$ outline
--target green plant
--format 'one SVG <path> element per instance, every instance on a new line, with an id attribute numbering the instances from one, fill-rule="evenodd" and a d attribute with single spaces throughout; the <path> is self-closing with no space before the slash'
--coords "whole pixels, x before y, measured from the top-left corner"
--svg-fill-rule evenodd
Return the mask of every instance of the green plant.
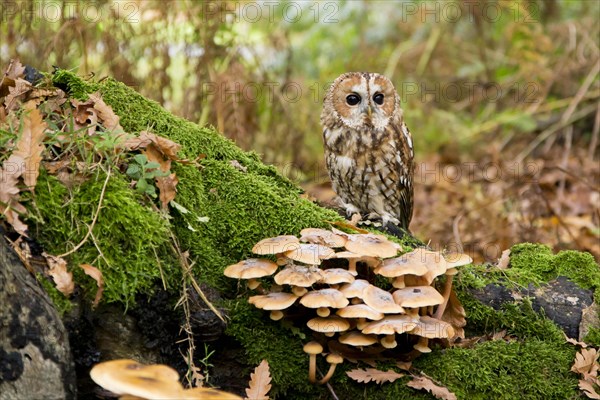
<path id="1" fill-rule="evenodd" d="M 136 180 L 135 187 L 138 192 L 156 198 L 156 188 L 152 183 L 153 178 L 168 176 L 170 172 L 160 170 L 160 163 L 148 161 L 146 155 L 142 154 L 138 154 L 133 157 L 133 161 L 129 166 L 126 172 L 127 175 L 133 179 Z"/>

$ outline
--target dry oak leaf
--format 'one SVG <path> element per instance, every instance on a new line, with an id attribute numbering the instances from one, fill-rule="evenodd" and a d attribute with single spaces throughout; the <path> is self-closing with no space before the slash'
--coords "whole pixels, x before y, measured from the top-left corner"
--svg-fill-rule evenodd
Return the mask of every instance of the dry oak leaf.
<path id="1" fill-rule="evenodd" d="M 112 107 L 105 103 L 101 97 L 99 93 L 93 93 L 89 95 L 89 99 L 93 101 L 93 107 L 97 112 L 98 118 L 102 123 L 106 130 L 113 131 L 124 131 L 120 124 L 120 117 L 114 113 Z"/>
<path id="2" fill-rule="evenodd" d="M 8 67 L 4 73 L 1 81 L 0 82 L 0 97 L 6 96 L 9 92 L 9 87 L 14 85 L 16 79 L 24 77 L 25 68 L 18 59 L 11 59 Z"/>
<path id="3" fill-rule="evenodd" d="M 172 173 L 167 176 L 158 176 L 155 178 L 157 186 L 159 190 L 159 199 L 161 202 L 161 207 L 163 210 L 167 208 L 168 204 L 176 197 L 176 186 L 179 182 L 175 173 Z M 160 170 L 164 172 L 170 172 L 171 160 L 167 159 L 165 160 L 162 154 L 154 143 L 147 145 L 147 149 L 141 153 L 145 154 L 149 162 L 157 162 L 160 166 Z"/>
<path id="4" fill-rule="evenodd" d="M 20 190 L 17 185 L 19 177 L 23 174 L 25 162 L 22 157 L 12 154 L 4 162 L 0 168 L 0 205 L 2 208 L 2 213 L 5 217 L 7 221 L 19 235 L 27 236 L 26 232 L 28 227 L 19 218 L 19 213 L 26 213 L 25 207 L 19 203 L 19 196 Z"/>
<path id="5" fill-rule="evenodd" d="M 263 360 L 255 369 L 253 373 L 251 373 L 250 378 L 249 387 L 245 390 L 247 395 L 246 400 L 269 400 L 268 393 L 271 388 L 271 378 L 269 369 L 269 365 L 267 360 Z"/>
<path id="6" fill-rule="evenodd" d="M 4 102 L 5 108 L 7 113 L 17 109 L 27 93 L 32 90 L 32 85 L 27 81 L 20 78 L 16 78 L 14 86 L 9 86 L 8 88 L 9 94 L 5 98 Z"/>
<path id="7" fill-rule="evenodd" d="M 102 273 L 99 269 L 91 265 L 87 264 L 80 264 L 79 267 L 83 269 L 85 274 L 89 276 L 95 280 L 97 284 L 98 288 L 93 302 L 93 306 L 96 307 L 99 303 L 101 299 L 104 288 L 104 283 Z"/>
<path id="8" fill-rule="evenodd" d="M 566 341 L 567 342 L 576 346 L 579 346 L 583 348 L 587 348 L 588 345 L 584 342 L 576 340 L 577 339 L 569 338 L 563 331 L 563 335 Z"/>
<path id="9" fill-rule="evenodd" d="M 414 376 L 411 381 L 409 381 L 406 385 L 414 389 L 421 390 L 425 390 L 429 392 L 434 396 L 439 399 L 446 400 L 457 400 L 456 395 L 443 386 L 436 385 L 429 377 L 424 374 L 421 376 Z"/>
<path id="10" fill-rule="evenodd" d="M 45 252 L 41 255 L 45 257 L 49 268 L 48 273 L 53 279 L 55 283 L 57 289 L 66 296 L 68 296 L 73 293 L 74 288 L 73 277 L 71 272 L 67 271 L 67 262 L 62 258 L 54 256 Z"/>
<path id="11" fill-rule="evenodd" d="M 24 167 L 22 174 L 26 186 L 32 191 L 35 187 L 39 173 L 39 169 L 42 158 L 42 153 L 44 149 L 43 141 L 46 135 L 45 135 L 47 124 L 43 121 L 42 116 L 38 109 L 34 108 L 27 112 L 23 119 L 23 129 L 15 144 L 15 148 L 13 155 L 20 157 L 24 160 Z"/>
<path id="12" fill-rule="evenodd" d="M 129 138 L 124 145 L 127 150 L 139 150 L 148 147 L 151 143 L 155 145 L 159 152 L 171 160 L 179 161 L 177 154 L 182 146 L 168 139 L 156 135 L 147 131 L 141 131 L 138 137 Z"/>
<path id="13" fill-rule="evenodd" d="M 502 251 L 501 256 L 498 261 L 497 266 L 497 268 L 502 269 L 507 269 L 509 265 L 510 261 L 510 249 L 505 249 L 507 250 Z"/>
<path id="14" fill-rule="evenodd" d="M 376 383 L 380 384 L 388 382 L 393 382 L 399 378 L 403 377 L 405 374 L 398 373 L 392 370 L 384 371 L 372 368 L 363 369 L 356 369 L 346 372 L 347 375 L 354 380 L 360 383 L 368 383 L 372 381 Z"/>
<path id="15" fill-rule="evenodd" d="M 598 369 L 599 368 L 597 360 L 598 360 L 599 354 L 597 350 L 593 348 L 589 348 L 585 349 L 582 349 L 576 354 L 575 361 L 571 369 L 571 371 L 582 375 L 585 380 L 589 377 L 593 378 L 597 377 Z"/>
<path id="16" fill-rule="evenodd" d="M 600 396 L 596 390 L 598 385 L 598 381 L 597 379 L 593 380 L 596 382 L 594 382 L 587 380 L 582 380 L 584 379 L 580 380 L 578 385 L 580 389 L 586 396 L 587 397 L 591 399 L 600 399 Z"/>

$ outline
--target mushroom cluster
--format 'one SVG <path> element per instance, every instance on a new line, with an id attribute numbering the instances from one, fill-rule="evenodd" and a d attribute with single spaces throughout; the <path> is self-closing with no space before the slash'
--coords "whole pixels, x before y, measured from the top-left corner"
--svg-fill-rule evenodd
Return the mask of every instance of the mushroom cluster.
<path id="1" fill-rule="evenodd" d="M 441 320 L 452 292 L 452 281 L 458 267 L 472 263 L 472 258 L 463 254 L 452 254 L 444 256 L 439 252 L 419 248 L 398 256 L 401 247 L 384 236 L 375 234 L 348 234 L 335 229 L 329 230 L 310 228 L 302 230 L 300 239 L 294 236 L 280 236 L 261 240 L 251 249 L 255 254 L 273 257 L 276 263 L 266 258 L 254 258 L 226 267 L 224 274 L 230 278 L 248 279 L 248 287 L 262 292 L 249 298 L 249 302 L 259 308 L 270 311 L 271 319 L 278 320 L 284 317 L 284 311 L 303 306 L 307 325 L 319 338 L 320 334 L 336 339 L 341 343 L 361 350 L 366 346 L 382 346 L 382 350 L 396 348 L 398 335 L 406 333 L 413 348 L 421 353 L 430 352 L 429 339 L 440 338 L 452 338 L 455 334 L 454 326 Z M 313 366 L 317 355 L 324 350 L 318 342 L 312 342 L 304 348 L 310 356 L 309 381 L 317 382 Z M 338 357 L 330 357 L 331 370 L 317 383 L 326 383 L 340 361 Z M 273 283 L 267 292 L 256 279 L 273 276 Z M 389 291 L 375 285 L 378 277 L 389 280 Z M 444 274 L 445 280 L 440 292 L 434 286 L 436 278 Z"/>
<path id="2" fill-rule="evenodd" d="M 237 400 L 242 398 L 233 394 L 210 388 L 200 388 L 184 389 L 180 382 L 178 373 L 171 367 L 164 365 L 145 365 L 129 359 L 120 359 L 100 363 L 91 368 L 90 375 L 93 381 L 107 390 L 121 396 L 121 400 L 129 399 L 145 400 Z"/>

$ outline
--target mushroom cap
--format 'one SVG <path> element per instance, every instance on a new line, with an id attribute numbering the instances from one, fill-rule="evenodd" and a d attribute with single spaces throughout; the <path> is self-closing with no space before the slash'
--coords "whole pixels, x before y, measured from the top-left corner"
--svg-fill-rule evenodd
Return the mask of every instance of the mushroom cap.
<path id="1" fill-rule="evenodd" d="M 356 331 L 351 331 L 340 336 L 339 339 L 340 343 L 346 344 L 352 346 L 368 346 L 377 343 L 377 337 L 374 335 L 366 335 L 360 332 Z"/>
<path id="2" fill-rule="evenodd" d="M 409 333 L 412 334 L 427 338 L 449 338 L 454 337 L 455 333 L 454 329 L 451 324 L 444 321 L 440 320 L 427 316 L 421 316 L 418 322 L 415 326 Z"/>
<path id="3" fill-rule="evenodd" d="M 344 246 L 348 250 L 351 252 L 373 257 L 379 257 L 383 258 L 394 257 L 398 252 L 397 246 L 383 235 L 367 234 L 355 234 L 351 235 L 348 235 L 348 240 Z"/>
<path id="4" fill-rule="evenodd" d="M 300 303 L 306 307 L 311 308 L 329 307 L 336 308 L 341 308 L 346 307 L 349 303 L 348 299 L 337 289 L 328 288 L 308 292 L 301 298 Z"/>
<path id="5" fill-rule="evenodd" d="M 436 289 L 431 286 L 411 286 L 394 291 L 392 295 L 395 302 L 402 307 L 413 308 L 437 305 L 444 302 L 444 298 Z"/>
<path id="6" fill-rule="evenodd" d="M 252 279 L 272 275 L 278 268 L 277 264 L 267 259 L 251 258 L 229 266 L 224 271 L 224 275 L 231 278 L 246 279 Z"/>
<path id="7" fill-rule="evenodd" d="M 347 306 L 337 311 L 336 314 L 342 317 L 347 318 L 364 318 L 372 320 L 379 320 L 386 316 L 382 313 L 377 311 L 365 304 L 356 304 Z"/>
<path id="8" fill-rule="evenodd" d="M 298 247 L 292 250 L 284 252 L 285 256 L 293 260 L 307 264 L 315 265 L 319 265 L 323 259 L 326 259 L 330 257 L 335 253 L 332 248 L 317 244 L 303 244 L 298 244 Z"/>
<path id="9" fill-rule="evenodd" d="M 317 228 L 307 228 L 300 232 L 301 236 L 300 241 L 327 246 L 333 248 L 343 247 L 347 240 L 346 236 L 342 236 L 328 230 Z"/>
<path id="10" fill-rule="evenodd" d="M 413 330 L 417 325 L 418 319 L 406 314 L 401 315 L 389 315 L 378 321 L 374 321 L 369 323 L 362 329 L 362 333 L 367 334 L 382 334 L 389 335 L 397 333 L 402 333 Z"/>
<path id="11" fill-rule="evenodd" d="M 278 272 L 274 277 L 274 282 L 280 285 L 286 284 L 295 286 L 306 287 L 311 286 L 322 278 L 322 272 L 319 268 L 296 265 L 291 265 Z"/>
<path id="12" fill-rule="evenodd" d="M 329 354 L 326 358 L 326 361 L 330 364 L 339 364 L 343 363 L 344 360 L 343 357 L 338 354 L 332 353 L 333 354 Z"/>
<path id="13" fill-rule="evenodd" d="M 353 274 L 347 270 L 342 268 L 332 268 L 321 271 L 323 276 L 318 283 L 323 283 L 333 285 L 333 284 L 348 283 L 352 283 L 355 279 Z"/>
<path id="14" fill-rule="evenodd" d="M 375 269 L 374 272 L 385 277 L 393 278 L 409 274 L 420 276 L 426 274 L 428 271 L 427 265 L 423 262 L 412 257 L 402 256 L 384 260 L 381 266 Z"/>
<path id="15" fill-rule="evenodd" d="M 183 391 L 181 399 L 184 400 L 242 400 L 242 398 L 234 394 L 211 388 L 199 387 L 201 388 L 196 388 L 188 389 Z"/>
<path id="16" fill-rule="evenodd" d="M 290 235 L 285 235 L 269 238 L 264 239 L 255 244 L 252 249 L 252 252 L 259 255 L 276 254 L 283 253 L 297 248 L 300 244 L 299 240 L 296 236 Z"/>
<path id="17" fill-rule="evenodd" d="M 351 283 L 346 284 L 341 286 L 339 290 L 343 293 L 346 298 L 351 298 L 358 297 L 362 299 L 364 290 L 371 285 L 367 280 L 360 279 L 356 279 Z"/>
<path id="18" fill-rule="evenodd" d="M 410 252 L 405 254 L 405 256 L 413 258 L 413 257 L 425 263 L 428 269 L 428 272 L 421 276 L 426 280 L 427 284 L 431 284 L 436 277 L 446 273 L 447 265 L 446 261 L 440 252 L 433 251 L 422 248 L 418 248 Z"/>
<path id="19" fill-rule="evenodd" d="M 255 305 L 255 307 L 266 310 L 281 310 L 286 309 L 292 305 L 298 297 L 294 294 L 282 292 L 272 292 L 265 295 L 258 295 L 250 297 L 248 300 L 249 303 Z"/>
<path id="20" fill-rule="evenodd" d="M 327 317 L 316 317 L 312 319 L 307 322 L 307 326 L 312 330 L 319 332 L 326 333 L 332 333 L 344 331 L 348 330 L 350 327 L 350 323 L 346 320 L 342 318 L 334 316 Z"/>
<path id="21" fill-rule="evenodd" d="M 312 354 L 317 355 L 315 354 L 320 354 L 323 350 L 323 349 L 322 345 L 315 341 L 310 341 L 303 346 L 303 350 L 305 353 Z"/>
<path id="22" fill-rule="evenodd" d="M 447 269 L 455 268 L 471 264 L 473 260 L 469 255 L 462 253 L 449 253 L 444 255 L 444 258 L 447 264 Z"/>
<path id="23" fill-rule="evenodd" d="M 157 398 L 169 400 L 182 399 L 183 386 L 179 382 L 179 374 L 173 369 L 164 365 L 144 365 L 132 360 L 121 359 L 101 363 L 94 366 L 90 371 L 90 375 L 93 381 L 104 388 L 116 394 L 125 394 L 137 396 L 144 398 Z"/>
<path id="24" fill-rule="evenodd" d="M 365 304 L 379 312 L 386 314 L 394 314 L 403 313 L 404 309 L 398 304 L 394 300 L 391 293 L 388 292 L 373 285 L 369 285 L 363 292 L 362 298 Z"/>

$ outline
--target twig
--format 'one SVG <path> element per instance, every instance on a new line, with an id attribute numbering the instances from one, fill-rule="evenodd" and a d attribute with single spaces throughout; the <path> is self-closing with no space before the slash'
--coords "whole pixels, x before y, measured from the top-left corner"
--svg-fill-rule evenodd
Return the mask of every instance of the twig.
<path id="1" fill-rule="evenodd" d="M 333 389 L 333 388 L 328 381 L 326 384 L 325 384 L 329 391 L 331 395 L 333 400 L 339 400 L 339 399 Z M 322 378 L 325 376 L 317 366 L 317 370 L 321 377 Z"/>
<path id="2" fill-rule="evenodd" d="M 569 125 L 566 129 L 565 147 L 565 151 L 563 153 L 563 157 L 561 162 L 561 166 L 564 170 L 567 168 L 570 155 L 571 151 L 573 134 L 573 126 Z M 562 174 L 557 192 L 558 203 L 559 205 L 558 213 L 562 213 L 562 206 L 564 199 L 564 195 L 566 180 L 566 174 Z"/>
<path id="3" fill-rule="evenodd" d="M 590 143 L 588 151 L 588 155 L 589 159 L 593 161 L 596 148 L 598 144 L 599 137 L 600 131 L 600 103 L 597 110 L 592 133 L 592 137 Z"/>
<path id="4" fill-rule="evenodd" d="M 63 258 L 77 251 L 87 240 L 91 234 L 96 222 L 101 208 L 105 193 L 107 185 L 111 175 L 111 171 L 110 166 L 107 171 L 107 175 L 105 180 L 101 191 L 97 209 L 93 217 L 92 223 L 88 227 L 88 232 L 79 244 L 69 251 L 58 256 L 59 258 Z"/>

